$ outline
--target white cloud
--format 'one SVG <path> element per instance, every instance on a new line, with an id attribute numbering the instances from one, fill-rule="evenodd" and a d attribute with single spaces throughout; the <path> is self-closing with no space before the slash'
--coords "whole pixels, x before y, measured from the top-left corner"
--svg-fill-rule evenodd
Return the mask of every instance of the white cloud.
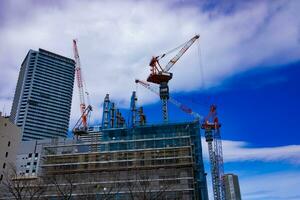
<path id="1" fill-rule="evenodd" d="M 285 146 L 267 147 L 248 147 L 251 145 L 242 141 L 236 141 L 222 140 L 223 150 L 224 162 L 232 162 L 255 161 L 271 162 L 276 161 L 283 161 L 294 164 L 300 165 L 300 145 L 289 145 Z M 203 137 L 202 142 L 204 155 L 207 160 L 208 157 L 207 143 Z"/>
<path id="2" fill-rule="evenodd" d="M 242 196 L 242 199 L 249 200 L 298 200 L 300 197 L 299 187 L 300 181 L 300 172 L 287 169 L 286 166 L 292 166 L 297 169 L 300 164 L 300 145 L 293 145 L 273 147 L 264 147 L 260 148 L 256 147 L 250 147 L 250 144 L 242 141 L 231 141 L 225 140 L 223 143 L 223 153 L 225 170 L 227 165 L 234 162 L 237 163 L 248 162 L 247 168 L 243 167 L 246 165 L 235 165 L 234 171 L 225 171 L 225 173 L 233 173 L 238 175 L 239 179 Z M 202 145 L 204 157 L 207 163 L 209 161 L 208 157 L 207 144 L 204 138 L 202 138 Z M 209 194 L 212 194 L 211 178 L 210 169 L 207 168 L 208 175 L 207 177 Z M 265 165 L 263 164 L 278 163 L 286 167 L 280 169 L 272 168 L 272 165 Z M 256 165 L 255 169 L 252 169 L 252 164 Z M 249 163 L 250 160 L 253 164 Z"/>
<path id="3" fill-rule="evenodd" d="M 273 65 L 295 61 L 300 58 L 299 43 L 299 24 L 300 20 L 297 16 L 300 5 L 298 1 L 282 1 L 275 2 L 259 1 L 229 15 L 218 15 L 212 18 L 210 14 L 192 6 L 171 6 L 174 1 L 137 1 L 131 0 L 119 1 L 67 1 L 59 6 L 37 7 L 30 1 L 21 4 L 17 1 L 13 1 L 6 12 L 10 19 L 0 30 L 0 64 L 1 68 L 0 81 L 0 96 L 12 97 L 16 83 L 19 67 L 28 50 L 43 48 L 72 58 L 72 38 L 79 38 L 79 49 L 84 75 L 92 103 L 96 106 L 93 116 L 99 119 L 101 114 L 100 105 L 106 93 L 110 93 L 120 106 L 127 106 L 131 93 L 135 89 L 134 78 L 146 79 L 149 70 L 148 63 L 152 55 L 157 55 L 178 45 L 187 40 L 196 33 L 201 33 L 200 41 L 206 86 L 220 84 L 222 80 L 234 74 L 262 64 Z M 202 84 L 197 45 L 194 45 L 182 58 L 172 70 L 175 78 L 170 82 L 171 91 L 189 91 L 199 89 Z M 140 88 L 138 95 L 142 103 L 148 103 L 159 99 L 147 91 Z M 71 116 L 73 120 L 79 118 L 79 109 L 77 89 L 75 88 Z M 16 11 L 27 15 L 14 19 L 12 14 L 17 15 Z"/>
<path id="4" fill-rule="evenodd" d="M 291 170 L 292 171 L 283 170 L 270 173 L 265 173 L 257 174 L 252 171 L 250 167 L 246 169 L 236 169 L 234 174 L 238 175 L 241 194 L 242 200 L 299 200 L 300 196 L 300 191 L 298 190 L 300 182 L 299 175 L 300 177 L 300 172 Z M 210 199 L 213 199 L 212 192 L 211 176 L 208 174 L 207 180 L 209 195 Z"/>
<path id="5" fill-rule="evenodd" d="M 300 193 L 299 189 L 300 181 L 299 176 L 300 178 L 300 171 L 282 171 L 273 173 L 257 175 L 252 176 L 250 170 L 248 176 L 242 177 L 239 178 L 241 191 L 242 195 L 242 199 L 249 200 L 262 200 L 260 199 L 267 200 L 300 200 Z"/>

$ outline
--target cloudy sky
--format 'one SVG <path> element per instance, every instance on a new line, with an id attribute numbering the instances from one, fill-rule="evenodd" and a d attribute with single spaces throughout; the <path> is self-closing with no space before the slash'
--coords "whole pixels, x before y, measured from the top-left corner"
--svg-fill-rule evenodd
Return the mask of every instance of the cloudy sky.
<path id="1" fill-rule="evenodd" d="M 255 200 L 300 199 L 300 160 L 300 136 L 298 126 L 299 122 L 300 48 L 300 20 L 299 16 L 300 0 L 268 1 L 260 0 L 246 1 L 216 1 L 176 0 L 150 1 L 132 0 L 90 1 L 18 0 L 2 0 L 0 4 L 0 110 L 9 114 L 20 66 L 28 50 L 42 48 L 72 58 L 72 39 L 77 38 L 85 82 L 90 96 L 90 102 L 94 108 L 91 123 L 96 124 L 101 121 L 102 101 L 107 92 L 123 111 L 128 108 L 132 90 L 137 90 L 139 105 L 143 105 L 149 121 L 155 123 L 160 121 L 160 105 L 158 97 L 141 87 L 137 87 L 134 82 L 135 78 L 146 79 L 149 72 L 148 64 L 152 55 L 159 55 L 183 43 L 196 34 L 200 34 L 200 40 L 194 44 L 172 69 L 174 76 L 170 83 L 171 95 L 202 115 L 206 114 L 210 102 L 218 105 L 220 119 L 223 125 L 225 171 L 239 174 L 243 199 Z M 170 104 L 170 120 L 174 121 L 193 120 Z M 79 116 L 79 109 L 77 88 L 74 88 L 74 96 L 72 105 L 71 126 Z M 209 173 L 209 167 L 206 160 L 206 169 Z M 206 154 L 206 144 L 202 144 Z"/>

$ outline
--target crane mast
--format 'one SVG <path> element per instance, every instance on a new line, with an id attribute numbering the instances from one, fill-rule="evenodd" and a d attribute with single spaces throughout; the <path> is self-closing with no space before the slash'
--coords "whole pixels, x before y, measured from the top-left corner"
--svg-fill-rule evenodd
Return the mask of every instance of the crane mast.
<path id="1" fill-rule="evenodd" d="M 75 61 L 75 71 L 78 89 L 79 91 L 80 108 L 81 114 L 81 122 L 77 124 L 80 125 L 82 125 L 82 130 L 86 130 L 88 125 L 87 124 L 87 117 L 89 113 L 92 109 L 90 105 L 87 108 L 85 102 L 83 79 L 81 68 L 81 66 L 79 54 L 77 46 L 77 42 L 74 38 L 73 43 L 73 50 Z"/>

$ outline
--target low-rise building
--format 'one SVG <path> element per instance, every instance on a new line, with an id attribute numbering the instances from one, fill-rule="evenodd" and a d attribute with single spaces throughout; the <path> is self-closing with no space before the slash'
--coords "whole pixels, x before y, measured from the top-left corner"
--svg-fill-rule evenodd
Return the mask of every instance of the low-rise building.
<path id="1" fill-rule="evenodd" d="M 4 117 L 0 112 L 0 184 L 7 174 L 7 170 L 15 165 L 16 156 L 18 147 L 21 140 L 21 131 L 19 127 L 18 127 L 10 121 L 8 117 Z"/>
<path id="2" fill-rule="evenodd" d="M 20 177 L 35 177 L 38 175 L 39 171 L 39 164 L 41 157 L 42 149 L 42 145 L 50 142 L 51 140 L 47 139 L 45 140 L 41 140 L 23 141 L 21 142 L 20 147 L 18 151 L 16 163 L 17 175 Z"/>

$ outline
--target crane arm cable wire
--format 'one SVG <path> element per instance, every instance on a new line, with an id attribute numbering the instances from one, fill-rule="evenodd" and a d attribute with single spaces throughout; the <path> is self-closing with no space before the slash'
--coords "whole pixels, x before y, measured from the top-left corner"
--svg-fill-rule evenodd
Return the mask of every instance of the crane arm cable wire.
<path id="1" fill-rule="evenodd" d="M 158 56 L 158 60 L 169 54 L 170 54 L 175 51 L 179 49 L 185 45 L 185 44 L 189 42 L 184 42 L 184 43 L 170 50 L 169 51 Z"/>

